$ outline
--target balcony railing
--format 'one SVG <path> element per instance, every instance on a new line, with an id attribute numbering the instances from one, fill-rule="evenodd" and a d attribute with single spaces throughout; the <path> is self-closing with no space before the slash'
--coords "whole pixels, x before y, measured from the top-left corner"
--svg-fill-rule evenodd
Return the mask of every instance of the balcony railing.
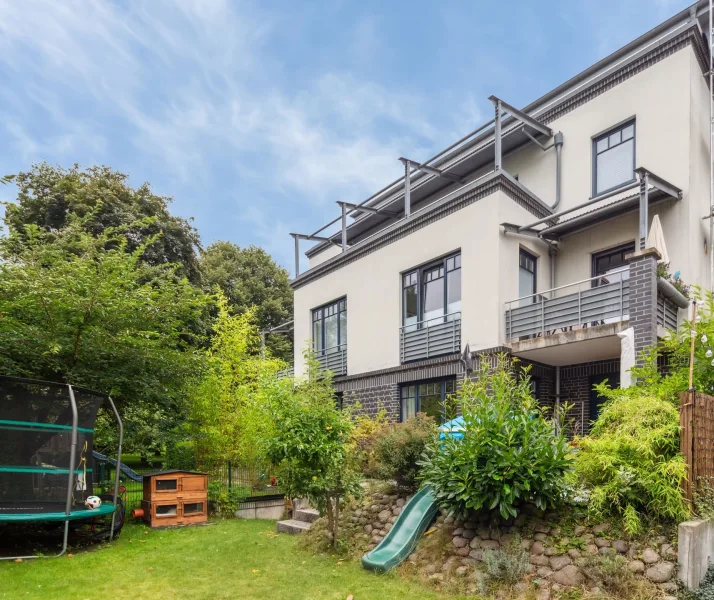
<path id="1" fill-rule="evenodd" d="M 401 363 L 421 360 L 452 353 L 461 352 L 461 312 L 455 312 L 443 316 L 437 317 L 416 323 L 400 327 L 400 345 Z"/>
<path id="2" fill-rule="evenodd" d="M 320 363 L 321 369 L 332 371 L 334 376 L 347 375 L 347 353 L 346 344 L 335 346 L 322 350 L 316 351 L 315 356 L 316 360 Z"/>
<path id="3" fill-rule="evenodd" d="M 506 327 L 506 339 L 513 340 L 533 336 L 546 336 L 568 328 L 627 320 L 629 313 L 629 268 L 620 270 L 517 299 L 506 303 L 505 323 Z M 570 289 L 577 290 L 571 293 L 567 293 Z"/>
<path id="4" fill-rule="evenodd" d="M 277 377 L 280 379 L 287 377 L 291 378 L 294 377 L 294 367 L 295 366 L 291 365 L 282 370 L 277 371 Z"/>

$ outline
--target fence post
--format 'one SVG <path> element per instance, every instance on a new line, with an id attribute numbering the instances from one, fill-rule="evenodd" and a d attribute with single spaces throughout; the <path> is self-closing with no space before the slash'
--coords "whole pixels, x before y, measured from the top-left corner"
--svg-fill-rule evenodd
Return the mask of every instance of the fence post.
<path id="1" fill-rule="evenodd" d="M 232 465 L 231 461 L 228 461 L 228 489 L 230 493 L 230 491 L 232 487 Z"/>
<path id="2" fill-rule="evenodd" d="M 693 389 L 685 392 L 680 392 L 680 425 L 681 429 L 680 438 L 680 450 L 685 459 L 686 467 L 686 479 L 682 484 L 686 499 L 690 502 L 692 501 L 694 485 L 693 480 L 696 475 L 694 464 L 694 433 L 693 428 L 694 424 L 695 392 Z"/>

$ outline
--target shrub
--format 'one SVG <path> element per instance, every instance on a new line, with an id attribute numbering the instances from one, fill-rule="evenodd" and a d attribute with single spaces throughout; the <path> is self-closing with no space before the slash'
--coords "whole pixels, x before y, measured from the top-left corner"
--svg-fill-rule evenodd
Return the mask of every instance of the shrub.
<path id="1" fill-rule="evenodd" d="M 266 433 L 267 457 L 277 468 L 281 489 L 290 498 L 306 497 L 328 519 L 328 527 L 333 545 L 337 545 L 339 536 L 339 519 L 341 500 L 360 493 L 358 474 L 353 470 L 349 447 L 353 426 L 349 412 L 337 408 L 330 373 L 322 374 L 316 360 L 307 352 L 308 374 L 306 381 L 297 381 L 294 389 L 288 394 L 277 394 L 271 398 L 270 408 L 272 420 L 276 425 L 273 432 Z"/>
<path id="2" fill-rule="evenodd" d="M 378 462 L 375 456 L 375 448 L 379 439 L 385 434 L 389 427 L 388 416 L 386 410 L 382 409 L 373 418 L 368 415 L 359 415 L 355 417 L 353 428 L 348 445 L 349 452 L 353 458 L 356 469 L 367 476 L 378 478 Z M 359 408 L 359 404 L 355 403 L 354 407 Z"/>
<path id="3" fill-rule="evenodd" d="M 704 577 L 700 583 L 699 588 L 693 591 L 691 594 L 695 600 L 714 600 L 714 566 L 709 566 Z"/>
<path id="4" fill-rule="evenodd" d="M 375 440 L 374 455 L 376 470 L 376 476 L 381 479 L 394 480 L 398 486 L 412 491 L 417 489 L 419 485 L 417 478 L 420 468 L 418 463 L 425 451 L 427 445 L 434 440 L 437 434 L 437 428 L 433 419 L 422 413 L 418 414 L 402 423 L 392 424 Z"/>
<path id="5" fill-rule="evenodd" d="M 693 502 L 695 511 L 698 517 L 705 520 L 714 521 L 714 478 L 710 477 L 698 477 L 699 486 L 695 486 L 693 493 Z"/>
<path id="6" fill-rule="evenodd" d="M 163 468 L 168 469 L 194 470 L 198 469 L 196 457 L 196 449 L 193 441 L 179 441 L 171 440 L 166 446 Z"/>
<path id="7" fill-rule="evenodd" d="M 465 429 L 463 439 L 457 440 L 450 437 L 428 443 L 419 478 L 432 487 L 441 506 L 464 516 L 469 510 L 496 509 L 505 517 L 516 516 L 518 504 L 529 500 L 542 509 L 556 504 L 564 487 L 564 475 L 569 468 L 570 452 L 566 439 L 546 417 L 545 412 L 531 396 L 527 368 L 519 378 L 501 356 L 493 370 L 482 360 L 476 381 L 465 380 L 455 402 L 461 406 Z"/>
<path id="8" fill-rule="evenodd" d="M 682 519 L 687 516 L 687 509 L 680 485 L 686 474 L 685 462 L 679 452 L 679 416 L 677 410 L 670 402 L 650 396 L 624 396 L 604 386 L 598 386 L 599 393 L 612 398 L 604 407 L 589 436 L 578 439 L 579 450 L 575 463 L 576 473 L 590 490 L 589 511 L 598 517 L 614 514 L 623 517 L 625 530 L 632 535 L 641 530 L 641 514 L 645 513 L 653 518 Z"/>
<path id="9" fill-rule="evenodd" d="M 508 584 L 514 584 L 520 581 L 523 576 L 528 572 L 530 566 L 528 553 L 520 544 L 520 540 L 515 541 L 504 548 L 495 550 L 485 550 L 483 554 L 483 561 L 488 578 L 494 580 Z"/>
<path id="10" fill-rule="evenodd" d="M 599 586 L 612 597 L 625 599 L 642 598 L 655 598 L 659 596 L 658 591 L 652 583 L 636 576 L 628 567 L 628 560 L 621 556 L 605 555 L 585 556 L 581 566 L 588 579 L 598 582 Z"/>

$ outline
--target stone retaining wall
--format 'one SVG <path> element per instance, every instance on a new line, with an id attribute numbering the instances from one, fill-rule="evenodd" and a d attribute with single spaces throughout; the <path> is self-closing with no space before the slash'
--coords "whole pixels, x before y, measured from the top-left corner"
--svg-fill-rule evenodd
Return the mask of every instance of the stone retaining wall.
<path id="1" fill-rule="evenodd" d="M 460 578 L 468 593 L 479 593 L 475 582 L 483 569 L 484 553 L 519 546 L 528 553 L 527 580 L 535 582 L 538 600 L 548 600 L 552 594 L 576 586 L 598 593 L 602 584 L 593 565 L 609 556 L 619 556 L 631 573 L 651 587 L 654 593 L 663 597 L 674 596 L 677 591 L 677 555 L 676 542 L 660 534 L 647 535 L 637 539 L 628 539 L 608 523 L 589 524 L 584 517 L 581 524 L 575 524 L 571 514 L 563 516 L 553 512 L 546 513 L 528 505 L 517 518 L 505 520 L 497 514 L 482 514 L 465 521 L 440 513 L 428 536 L 421 540 L 408 560 L 412 570 L 439 586 L 450 578 Z M 376 547 L 390 530 L 409 498 L 403 493 L 367 493 L 364 499 L 345 510 L 343 516 L 359 552 L 366 552 Z M 426 538 L 441 538 L 443 549 L 436 556 Z"/>

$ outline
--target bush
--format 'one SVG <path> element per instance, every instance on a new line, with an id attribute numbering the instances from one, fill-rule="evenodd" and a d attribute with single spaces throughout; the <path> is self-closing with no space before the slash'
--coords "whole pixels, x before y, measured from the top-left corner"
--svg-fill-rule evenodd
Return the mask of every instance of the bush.
<path id="1" fill-rule="evenodd" d="M 518 505 L 529 500 L 541 509 L 553 506 L 560 497 L 564 486 L 564 476 L 570 465 L 570 451 L 564 435 L 546 418 L 545 411 L 531 395 L 527 370 L 523 370 L 523 376 L 518 378 L 502 356 L 493 370 L 482 360 L 476 381 L 465 380 L 455 402 L 461 405 L 465 429 L 463 439 L 457 440 L 450 437 L 428 444 L 419 479 L 433 488 L 440 505 L 463 516 L 470 510 L 497 509 L 505 519 L 516 514 Z"/>
<path id="2" fill-rule="evenodd" d="M 418 413 L 415 417 L 409 419 L 405 422 L 390 425 L 375 441 L 374 456 L 377 478 L 396 481 L 397 485 L 411 491 L 415 490 L 420 486 L 417 479 L 420 469 L 418 462 L 424 453 L 428 444 L 436 438 L 437 432 L 436 424 L 432 418 L 422 413 Z"/>
<path id="3" fill-rule="evenodd" d="M 483 560 L 487 576 L 490 579 L 512 585 L 520 581 L 523 576 L 528 572 L 530 566 L 529 561 L 529 554 L 520 544 L 520 538 L 504 548 L 496 550 L 485 550 L 483 554 Z"/>
<path id="4" fill-rule="evenodd" d="M 382 409 L 373 418 L 368 415 L 359 415 L 355 417 L 353 428 L 348 445 L 349 452 L 353 459 L 355 468 L 360 472 L 369 477 L 379 478 L 379 470 L 375 450 L 378 440 L 386 433 L 389 428 L 388 416 L 386 410 Z M 359 403 L 355 403 L 355 408 L 359 408 Z"/>
<path id="5" fill-rule="evenodd" d="M 612 555 L 585 556 L 581 566 L 588 579 L 598 582 L 599 586 L 612 597 L 625 599 L 642 598 L 655 598 L 659 596 L 657 588 L 648 581 L 636 576 L 628 567 L 628 562 L 625 557 Z"/>
<path id="6" fill-rule="evenodd" d="M 170 441 L 166 446 L 163 468 L 168 469 L 178 469 L 192 471 L 197 470 L 196 450 L 195 445 L 192 441 Z"/>
<path id="7" fill-rule="evenodd" d="M 281 490 L 290 498 L 307 497 L 311 504 L 327 517 L 328 527 L 333 545 L 338 545 L 340 505 L 345 499 L 360 494 L 359 476 L 353 469 L 353 462 L 350 452 L 350 442 L 354 425 L 348 411 L 337 408 L 330 373 L 323 374 L 317 361 L 307 351 L 308 375 L 304 381 L 296 381 L 289 394 L 275 395 L 271 400 L 271 421 L 276 424 L 273 432 L 264 432 L 268 459 L 277 467 Z"/>
<path id="8" fill-rule="evenodd" d="M 688 512 L 680 485 L 686 474 L 685 462 L 679 451 L 679 413 L 670 402 L 650 396 L 633 396 L 623 395 L 604 386 L 598 386 L 599 393 L 612 398 L 604 407 L 589 436 L 578 439 L 579 450 L 575 463 L 576 473 L 590 490 L 589 511 L 599 518 L 612 514 L 622 516 L 626 532 L 634 534 L 642 530 L 641 514 L 660 519 L 684 519 Z"/>

